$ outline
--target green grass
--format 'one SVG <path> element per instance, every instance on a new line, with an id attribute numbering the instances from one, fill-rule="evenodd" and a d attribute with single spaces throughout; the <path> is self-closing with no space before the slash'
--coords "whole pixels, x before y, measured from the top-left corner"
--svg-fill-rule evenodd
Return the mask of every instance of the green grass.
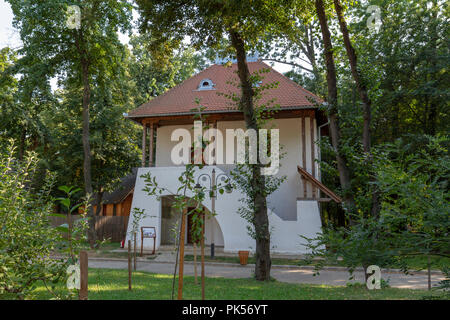
<path id="1" fill-rule="evenodd" d="M 411 268 L 416 270 L 425 269 L 427 268 L 427 257 L 425 256 L 412 256 L 407 258 L 406 259 L 407 263 Z M 450 266 L 450 258 L 446 257 L 434 256 L 430 256 L 431 268 L 433 269 L 437 269 L 441 270 L 445 266 Z M 400 264 L 396 263 L 392 264 L 392 268 L 400 268 Z"/>
<path id="2" fill-rule="evenodd" d="M 438 293 L 419 290 L 388 288 L 368 291 L 363 285 L 355 285 L 348 287 L 337 287 L 321 285 L 291 284 L 274 281 L 264 283 L 251 279 L 206 278 L 206 299 L 223 299 L 227 300 L 236 299 L 240 300 L 251 299 L 262 300 L 266 299 L 283 300 L 308 300 L 317 299 L 321 300 L 336 299 L 340 300 L 371 299 L 401 300 L 406 299 L 420 299 L 426 296 L 434 295 Z M 128 291 L 128 275 L 127 270 L 95 269 L 89 269 L 89 299 L 93 300 L 162 299 L 171 299 L 172 275 L 155 274 L 144 272 L 134 272 L 133 277 L 133 291 Z M 201 288 L 199 284 L 194 284 L 193 276 L 186 276 L 184 280 L 184 299 L 201 299 Z M 53 297 L 46 290 L 43 285 L 36 287 L 34 299 L 49 299 Z"/>

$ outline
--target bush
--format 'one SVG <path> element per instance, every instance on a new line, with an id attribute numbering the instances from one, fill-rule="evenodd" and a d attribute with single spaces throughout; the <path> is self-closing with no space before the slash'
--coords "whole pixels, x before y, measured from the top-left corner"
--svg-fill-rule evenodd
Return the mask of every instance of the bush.
<path id="1" fill-rule="evenodd" d="M 55 249 L 55 245 L 60 237 L 57 230 L 51 227 L 48 218 L 52 212 L 53 206 L 50 195 L 54 180 L 54 176 L 50 174 L 46 175 L 43 186 L 38 190 L 32 190 L 32 179 L 37 167 L 37 159 L 33 154 L 29 154 L 22 163 L 13 157 L 14 149 L 12 142 L 0 156 L 0 295 L 19 299 L 23 299 L 30 295 L 37 282 L 42 281 L 46 283 L 55 283 L 65 278 L 64 262 L 50 259 L 50 255 Z"/>

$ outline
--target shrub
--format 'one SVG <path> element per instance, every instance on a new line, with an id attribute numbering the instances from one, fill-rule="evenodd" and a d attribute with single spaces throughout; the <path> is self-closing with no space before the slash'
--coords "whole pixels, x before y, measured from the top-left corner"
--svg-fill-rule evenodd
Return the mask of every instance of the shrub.
<path id="1" fill-rule="evenodd" d="M 38 281 L 51 282 L 58 282 L 66 275 L 63 266 L 63 262 L 50 259 L 50 255 L 54 249 L 59 237 L 57 230 L 51 227 L 48 217 L 52 212 L 53 206 L 50 195 L 54 180 L 54 176 L 49 173 L 45 177 L 43 186 L 38 190 L 33 190 L 31 182 L 37 166 L 37 160 L 34 154 L 29 154 L 22 162 L 14 158 L 14 147 L 12 143 L 6 149 L 6 153 L 0 153 L 0 294 L 11 296 L 18 299 L 23 299 L 29 295 Z"/>

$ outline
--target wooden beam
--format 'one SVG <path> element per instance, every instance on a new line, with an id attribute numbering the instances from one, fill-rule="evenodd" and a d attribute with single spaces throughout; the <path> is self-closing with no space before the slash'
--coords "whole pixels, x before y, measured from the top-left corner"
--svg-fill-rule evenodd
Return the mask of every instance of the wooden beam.
<path id="1" fill-rule="evenodd" d="M 218 148 L 217 143 L 217 134 L 216 134 L 213 145 L 214 149 L 214 160 L 213 165 L 216 165 L 217 161 L 217 146 Z M 216 120 L 212 122 L 212 128 L 217 130 L 217 120 Z M 209 136 L 208 138 L 210 138 Z"/>
<path id="2" fill-rule="evenodd" d="M 128 290 L 132 291 L 132 264 L 131 247 L 131 240 L 128 240 Z"/>
<path id="3" fill-rule="evenodd" d="M 205 220 L 204 222 L 205 216 L 203 211 L 202 213 L 202 217 L 203 221 L 202 226 L 201 248 L 201 290 L 202 300 L 205 300 L 205 239 L 204 235 L 205 231 Z"/>
<path id="4" fill-rule="evenodd" d="M 309 173 L 303 168 L 299 166 L 297 166 L 299 174 L 305 179 L 309 181 L 310 182 L 335 201 L 335 202 L 340 203 L 342 202 L 342 199 L 324 185 Z"/>
<path id="5" fill-rule="evenodd" d="M 154 128 L 155 126 L 153 122 L 151 124 L 150 122 L 149 129 L 150 132 L 149 137 L 149 167 L 151 167 L 154 165 L 153 160 L 154 142 Z"/>
<path id="6" fill-rule="evenodd" d="M 164 115 L 160 116 L 156 115 L 151 115 L 147 117 L 137 117 L 135 118 L 131 117 L 129 118 L 141 123 L 146 124 L 153 123 L 159 126 L 175 125 L 184 124 L 189 124 L 193 123 L 194 119 L 194 114 L 190 114 L 178 115 L 175 114 L 171 115 Z M 283 110 L 278 111 L 273 114 L 273 118 L 277 119 L 309 117 L 315 118 L 315 108 L 309 109 Z M 243 113 L 234 111 L 232 112 L 204 113 L 206 120 L 210 122 L 219 121 L 235 121 L 244 120 Z"/>
<path id="7" fill-rule="evenodd" d="M 312 167 L 311 172 L 313 177 L 316 177 L 315 171 L 315 153 L 314 134 L 314 118 L 310 117 L 310 130 L 311 150 L 311 161 Z M 316 189 L 314 185 L 312 185 L 312 197 L 315 198 L 316 198 Z"/>
<path id="8" fill-rule="evenodd" d="M 142 142 L 142 162 L 141 160 L 142 167 L 145 167 L 146 163 L 146 149 L 147 131 L 147 124 L 145 123 L 143 123 L 143 127 Z"/>
<path id="9" fill-rule="evenodd" d="M 299 197 L 298 199 L 297 197 L 297 201 L 312 201 L 325 202 L 329 202 L 334 199 L 328 198 L 303 198 Z"/>
<path id="10" fill-rule="evenodd" d="M 302 136 L 301 134 L 302 142 L 302 166 L 305 167 L 306 167 L 306 149 L 307 151 L 306 144 L 306 131 L 305 124 L 306 122 L 304 117 L 301 118 L 302 128 Z M 305 199 L 307 196 L 307 187 L 306 180 L 303 180 L 303 192 Z"/>

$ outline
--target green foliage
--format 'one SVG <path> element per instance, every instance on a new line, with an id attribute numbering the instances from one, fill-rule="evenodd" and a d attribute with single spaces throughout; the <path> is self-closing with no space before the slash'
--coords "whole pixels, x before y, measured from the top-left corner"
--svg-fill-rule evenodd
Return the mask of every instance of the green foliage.
<path id="1" fill-rule="evenodd" d="M 41 156 L 41 166 L 58 173 L 58 185 L 82 185 L 82 163 L 84 159 L 81 136 L 83 132 L 81 122 L 83 96 L 87 82 L 90 87 L 90 128 L 91 132 L 90 141 L 92 157 L 91 161 L 94 191 L 98 192 L 109 191 L 115 188 L 122 177 L 138 164 L 137 131 L 131 123 L 123 120 L 123 114 L 135 106 L 131 96 L 133 84 L 128 73 L 129 54 L 118 38 L 118 30 L 125 32 L 131 28 L 131 3 L 125 0 L 117 1 L 78 1 L 70 3 L 64 0 L 50 1 L 20 1 L 10 0 L 10 4 L 15 17 L 13 23 L 19 29 L 23 46 L 17 53 L 20 58 L 14 65 L 14 73 L 22 75 L 15 98 L 16 108 L 24 111 L 17 114 L 19 124 L 16 135 L 22 137 L 20 146 L 22 150 L 30 144 Z M 70 29 L 67 24 L 67 5 L 76 5 L 80 7 L 81 15 L 81 25 L 79 29 Z M 58 76 L 59 92 L 51 92 L 49 80 Z"/>
<path id="2" fill-rule="evenodd" d="M 55 179 L 54 175 L 47 173 L 44 186 L 38 190 L 34 190 L 29 186 L 36 171 L 37 159 L 35 154 L 28 154 L 22 162 L 13 157 L 14 148 L 11 142 L 6 153 L 0 153 L 0 295 L 7 294 L 13 295 L 17 299 L 23 299 L 30 295 L 39 280 L 53 284 L 64 279 L 64 262 L 55 260 L 49 257 L 57 247 L 59 236 L 57 230 L 52 228 L 48 219 L 54 209 L 50 194 Z"/>
<path id="3" fill-rule="evenodd" d="M 63 217 L 67 218 L 67 222 L 56 228 L 60 233 L 60 236 L 58 246 L 58 251 L 64 254 L 65 252 L 68 256 L 68 263 L 71 264 L 77 263 L 80 250 L 86 248 L 87 238 L 87 234 L 86 232 L 89 227 L 88 223 L 87 210 L 89 203 L 89 198 L 82 202 L 81 201 L 73 203 L 73 197 L 82 190 L 78 188 L 66 186 L 62 186 L 57 188 L 66 195 L 56 199 L 61 205 L 66 214 L 52 214 L 52 216 Z M 73 214 L 76 214 L 81 205 L 83 208 L 83 212 L 80 219 L 73 221 Z"/>
<path id="4" fill-rule="evenodd" d="M 320 255 L 326 259 L 317 265 L 317 270 L 330 261 L 336 262 L 341 258 L 343 264 L 348 267 L 351 273 L 357 266 L 367 267 L 372 264 L 382 267 L 390 265 L 395 262 L 406 272 L 411 269 L 408 257 L 415 255 L 435 255 L 448 257 L 450 253 L 448 248 L 450 224 L 448 182 L 450 163 L 447 150 L 448 142 L 448 137 L 437 138 L 426 136 L 419 152 L 415 150 L 414 144 L 404 145 L 403 141 L 399 140 L 394 144 L 383 145 L 382 152 L 376 153 L 375 163 L 376 179 L 374 183 L 380 191 L 381 197 L 381 209 L 378 215 L 371 215 L 366 212 L 357 213 L 353 219 L 359 223 L 346 227 L 327 227 L 322 234 L 314 239 L 309 239 L 309 246 L 312 252 L 309 258 Z"/>
<path id="5" fill-rule="evenodd" d="M 340 227 L 324 229 L 322 233 L 315 238 L 311 239 L 304 237 L 308 242 L 307 246 L 312 251 L 304 257 L 307 262 L 311 262 L 313 258 L 322 257 L 315 265 L 315 270 L 317 274 L 323 266 L 330 264 L 335 264 L 340 263 L 347 267 L 352 279 L 355 268 L 360 267 L 366 268 L 370 265 L 377 265 L 380 267 L 386 267 L 393 263 L 396 255 L 398 251 L 389 234 L 388 227 L 380 223 L 379 220 L 370 217 L 359 220 L 359 223 L 351 227 Z"/>
<path id="6" fill-rule="evenodd" d="M 132 228 L 130 232 L 130 235 L 133 236 L 133 235 L 138 233 L 140 224 L 141 221 L 149 215 L 145 213 L 145 209 L 133 208 L 132 215 L 133 219 L 132 220 Z"/>
<path id="7" fill-rule="evenodd" d="M 203 70 L 205 66 L 204 61 L 201 54 L 195 52 L 191 47 L 175 49 L 166 44 L 167 48 L 165 54 L 157 55 L 149 50 L 153 40 L 146 34 L 137 36 L 132 36 L 130 40 L 131 50 L 131 61 L 129 69 L 130 76 L 135 84 L 135 91 L 134 95 L 135 105 L 138 106 L 161 94 L 190 77 L 196 72 Z"/>
<path id="8" fill-rule="evenodd" d="M 408 149 L 411 145 L 404 147 L 400 139 L 395 144 L 385 147 L 391 159 L 384 159 L 377 167 L 377 183 L 382 193 L 382 200 L 381 217 L 384 224 L 389 225 L 394 232 L 394 241 L 401 249 L 402 255 L 440 255 L 448 258 L 450 254 L 448 245 L 450 241 L 450 208 L 449 204 L 450 196 L 448 186 L 450 174 L 450 159 L 448 152 L 449 138 L 424 136 L 426 142 L 418 152 L 410 153 Z"/>
<path id="9" fill-rule="evenodd" d="M 141 18 L 139 22 L 141 31 L 149 31 L 152 35 L 152 51 L 161 52 L 162 43 L 182 42 L 186 36 L 190 36 L 190 42 L 197 48 L 214 48 L 221 57 L 235 54 L 229 39 L 223 40 L 229 31 L 234 29 L 239 31 L 249 50 L 262 49 L 268 36 L 295 39 L 296 35 L 295 28 L 295 17 L 300 15 L 307 16 L 311 14 L 311 3 L 307 1 L 294 1 L 288 0 L 284 1 L 262 0 L 247 2 L 223 0 L 214 2 L 202 1 L 137 1 L 139 11 Z"/>
<path id="10" fill-rule="evenodd" d="M 139 136 L 137 126 L 123 118 L 123 113 L 132 108 L 133 100 L 128 91 L 132 89 L 131 80 L 126 78 L 124 73 L 128 61 L 124 59 L 122 68 L 108 79 L 104 78 L 98 80 L 91 93 L 90 128 L 90 141 L 92 156 L 92 177 L 93 187 L 95 192 L 111 191 L 115 189 L 123 177 L 139 164 L 140 151 L 137 143 Z M 82 125 L 79 120 L 81 116 L 81 105 L 76 93 L 80 88 L 67 80 L 63 89 L 59 91 L 55 95 L 60 102 L 42 115 L 49 132 L 47 149 L 45 154 L 46 166 L 59 173 L 59 184 L 83 184 L 83 150 L 81 138 L 82 132 Z"/>
<path id="11" fill-rule="evenodd" d="M 447 296 L 447 298 L 450 298 L 450 267 L 448 266 L 447 266 L 442 270 L 445 276 L 445 279 L 439 282 L 438 290 L 439 289 L 440 289 L 444 291 L 444 292 Z"/>

